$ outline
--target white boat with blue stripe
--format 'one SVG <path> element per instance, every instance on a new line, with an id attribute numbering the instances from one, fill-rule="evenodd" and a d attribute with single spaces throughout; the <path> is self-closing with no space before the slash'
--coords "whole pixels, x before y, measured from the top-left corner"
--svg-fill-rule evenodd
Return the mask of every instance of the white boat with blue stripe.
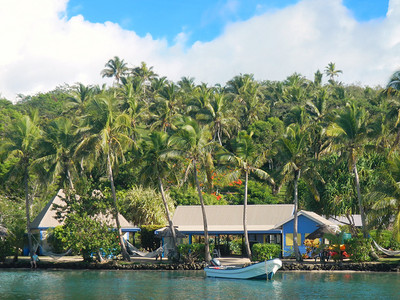
<path id="1" fill-rule="evenodd" d="M 232 279 L 266 279 L 271 280 L 274 275 L 282 266 L 282 261 L 278 258 L 273 259 L 262 262 L 257 263 L 244 267 L 222 266 L 218 260 L 214 258 L 211 262 L 211 265 L 204 268 L 207 277 L 225 278 Z"/>

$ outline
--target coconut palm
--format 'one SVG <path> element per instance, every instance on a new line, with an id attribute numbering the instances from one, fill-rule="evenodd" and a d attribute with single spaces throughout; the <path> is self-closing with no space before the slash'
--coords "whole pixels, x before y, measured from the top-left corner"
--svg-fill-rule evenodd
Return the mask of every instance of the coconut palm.
<path id="1" fill-rule="evenodd" d="M 45 166 L 47 170 L 47 174 L 51 176 L 50 182 L 53 182 L 60 177 L 61 181 L 65 181 L 71 190 L 74 190 L 73 175 L 77 173 L 75 162 L 75 152 L 77 145 L 78 147 L 80 133 L 83 132 L 83 128 L 80 130 L 74 125 L 71 120 L 64 117 L 59 118 L 54 120 L 47 126 L 39 147 L 44 150 L 40 158 L 34 161 L 34 164 Z"/>
<path id="2" fill-rule="evenodd" d="M 198 168 L 205 165 L 205 161 L 210 153 L 211 147 L 210 143 L 211 135 L 207 127 L 201 128 L 197 122 L 189 117 L 184 117 L 178 125 L 179 129 L 175 135 L 171 137 L 171 143 L 176 147 L 177 151 L 181 153 L 183 157 L 187 159 L 189 163 L 189 167 L 192 166 L 193 174 L 201 205 L 204 229 L 205 247 L 205 258 L 208 263 L 211 259 L 209 245 L 208 227 L 204 201 L 198 175 Z"/>
<path id="3" fill-rule="evenodd" d="M 400 184 L 399 186 L 400 178 L 400 158 L 397 153 L 393 153 L 389 160 L 388 170 L 384 170 L 384 175 L 386 179 L 390 184 L 389 188 L 385 186 L 383 193 L 375 193 L 374 197 L 376 201 L 373 206 L 373 211 L 372 218 L 375 219 L 378 225 L 387 224 L 386 222 L 382 222 L 385 218 L 388 223 L 393 223 L 393 234 L 396 240 L 400 242 Z"/>
<path id="4" fill-rule="evenodd" d="M 230 138 L 233 132 L 237 132 L 237 131 L 240 126 L 240 124 L 236 118 L 234 118 L 228 108 L 227 98 L 226 94 L 222 93 L 215 93 L 210 103 L 206 108 L 205 114 L 210 122 L 210 125 L 212 129 L 213 137 L 213 141 L 217 140 L 222 147 L 222 139 L 225 135 L 228 138 Z"/>
<path id="5" fill-rule="evenodd" d="M 254 122 L 258 120 L 260 115 L 267 111 L 267 108 L 262 101 L 262 87 L 259 83 L 255 81 L 253 75 L 245 74 L 246 75 L 235 76 L 232 80 L 228 81 L 226 90 L 236 103 L 238 103 L 241 111 L 241 122 L 243 126 L 247 126 Z"/>
<path id="6" fill-rule="evenodd" d="M 397 128 L 397 132 L 396 137 L 393 144 L 393 148 L 397 147 L 400 141 L 400 126 L 399 128 L 400 120 L 400 71 L 396 71 L 391 77 L 386 87 L 383 92 L 383 96 L 384 94 L 388 100 L 388 108 L 385 112 L 385 118 L 391 120 L 394 124 L 393 128 Z M 381 103 L 384 104 L 386 103 Z"/>
<path id="7" fill-rule="evenodd" d="M 176 116 L 180 114 L 181 108 L 181 102 L 179 90 L 178 86 L 175 84 L 170 82 L 166 82 L 166 85 L 158 92 L 158 96 L 154 100 L 154 102 L 150 105 L 149 109 L 152 115 L 151 117 L 154 121 L 151 126 L 151 129 L 156 130 L 160 130 L 165 132 L 170 129 L 173 125 L 173 121 Z"/>
<path id="8" fill-rule="evenodd" d="M 358 171 L 357 166 L 357 162 L 364 148 L 367 136 L 367 132 L 368 118 L 365 110 L 357 108 L 354 103 L 348 103 L 344 109 L 344 110 L 338 113 L 333 123 L 328 126 L 327 131 L 328 136 L 331 136 L 337 138 L 338 146 L 348 155 L 349 165 L 355 177 L 355 184 L 360 212 L 362 221 L 363 234 L 366 239 L 368 235 L 367 227 L 362 198 Z"/>
<path id="9" fill-rule="evenodd" d="M 302 259 L 300 253 L 297 240 L 298 224 L 298 220 L 297 216 L 298 212 L 298 184 L 302 174 L 312 173 L 313 169 L 310 168 L 310 160 L 308 157 L 308 147 L 309 141 L 308 136 L 308 132 L 305 128 L 301 128 L 298 124 L 291 124 L 287 129 L 286 134 L 277 141 L 276 145 L 279 152 L 278 156 L 280 161 L 282 162 L 281 172 L 282 180 L 280 187 L 287 182 L 292 182 L 293 186 L 294 221 L 293 222 L 293 239 L 294 253 L 298 262 Z M 304 176 L 311 179 L 314 176 Z"/>
<path id="10" fill-rule="evenodd" d="M 125 76 L 127 73 L 129 69 L 123 59 L 122 60 L 117 56 L 113 57 L 115 58 L 109 60 L 105 65 L 105 70 L 104 68 L 101 72 L 102 77 L 109 77 L 107 78 L 115 77 L 116 83 L 119 84 L 121 77 Z"/>
<path id="11" fill-rule="evenodd" d="M 400 71 L 395 71 L 397 72 L 393 73 L 387 85 L 388 90 L 390 88 L 396 90 L 398 93 L 400 90 Z"/>
<path id="12" fill-rule="evenodd" d="M 248 192 L 248 180 L 250 174 L 254 174 L 261 179 L 268 180 L 273 184 L 275 183 L 268 173 L 258 167 L 262 166 L 266 162 L 265 154 L 257 151 L 256 147 L 251 138 L 245 131 L 241 131 L 232 146 L 234 153 L 225 152 L 220 155 L 221 161 L 226 161 L 234 165 L 235 171 L 228 176 L 236 181 L 240 175 L 245 175 L 245 183 L 243 211 L 243 225 L 245 241 L 245 245 L 248 258 L 252 258 L 247 228 L 247 214 Z"/>
<path id="13" fill-rule="evenodd" d="M 88 108 L 89 112 L 87 119 L 88 124 L 90 124 L 92 128 L 91 134 L 85 138 L 79 145 L 76 152 L 84 151 L 90 148 L 95 159 L 100 157 L 105 160 L 106 170 L 110 183 L 112 194 L 114 210 L 114 215 L 117 227 L 123 258 L 129 262 L 130 258 L 123 239 L 119 218 L 119 213 L 114 182 L 113 168 L 116 167 L 119 160 L 124 160 L 124 152 L 128 146 L 132 141 L 129 136 L 129 128 L 131 124 L 130 118 L 127 114 L 119 112 L 119 101 L 115 98 L 113 94 L 106 94 L 96 98 L 91 102 Z"/>
<path id="14" fill-rule="evenodd" d="M 25 115 L 20 119 L 12 126 L 11 136 L 6 139 L 2 143 L 1 148 L 2 152 L 4 151 L 11 162 L 16 162 L 12 170 L 13 172 L 22 172 L 23 178 L 23 183 L 25 198 L 26 228 L 28 235 L 28 240 L 29 252 L 32 260 L 33 251 L 32 242 L 32 237 L 30 225 L 30 191 L 29 193 L 30 171 L 31 165 L 37 152 L 38 142 L 41 136 L 41 132 L 37 124 L 39 119 L 38 115 L 38 111 L 32 111 L 31 116 Z"/>
<path id="15" fill-rule="evenodd" d="M 167 202 L 163 181 L 170 176 L 173 171 L 169 161 L 168 155 L 171 151 L 171 147 L 168 134 L 164 132 L 158 132 L 156 131 L 151 133 L 143 146 L 143 155 L 141 158 L 145 164 L 141 172 L 141 178 L 147 181 L 151 181 L 157 184 L 162 198 L 168 223 L 173 239 L 175 253 L 177 253 L 177 242 L 176 235 Z"/>
<path id="16" fill-rule="evenodd" d="M 65 107 L 67 111 L 72 110 L 74 110 L 74 116 L 78 115 L 82 115 L 85 109 L 85 107 L 89 102 L 92 98 L 94 94 L 94 88 L 90 86 L 86 86 L 81 83 L 80 83 L 73 87 L 68 98 L 66 102 Z"/>
<path id="17" fill-rule="evenodd" d="M 158 76 L 153 70 L 153 66 L 149 68 L 145 62 L 141 62 L 141 65 L 132 69 L 132 73 L 134 77 L 137 77 L 142 79 L 143 83 L 142 87 L 143 89 L 143 95 L 147 94 L 146 93 L 146 87 L 150 86 L 151 85 L 151 81 Z"/>
<path id="18" fill-rule="evenodd" d="M 327 77 L 328 76 L 331 83 L 334 83 L 334 78 L 339 76 L 339 73 L 343 73 L 342 70 L 337 70 L 335 64 L 336 63 L 330 62 L 325 69 L 325 73 Z"/>

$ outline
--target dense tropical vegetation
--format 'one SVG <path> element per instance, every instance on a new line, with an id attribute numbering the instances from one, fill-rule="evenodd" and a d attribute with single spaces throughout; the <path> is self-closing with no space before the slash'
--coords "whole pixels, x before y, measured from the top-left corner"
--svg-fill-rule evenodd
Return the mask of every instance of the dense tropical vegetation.
<path id="1" fill-rule="evenodd" d="M 312 80 L 296 73 L 281 81 L 256 80 L 252 74 L 239 74 L 223 85 L 196 84 L 190 76 L 174 82 L 157 74 L 144 63 L 131 69 L 123 59 L 116 57 L 108 61 L 100 75 L 114 79 L 113 86 L 86 86 L 82 84 L 60 86 L 53 91 L 32 96 L 22 96 L 15 104 L 5 99 L 0 99 L 0 223 L 9 228 L 13 249 L 21 249 L 21 222 L 25 227 L 32 252 L 30 222 L 60 187 L 70 195 L 87 195 L 87 186 L 103 191 L 104 198 L 89 201 L 92 209 L 105 204 L 114 217 L 124 259 L 129 259 L 121 237 L 118 211 L 130 221 L 140 225 L 153 224 L 173 226 L 171 215 L 175 206 L 181 204 L 198 204 L 202 206 L 205 235 L 205 259 L 210 259 L 207 231 L 207 218 L 203 205 L 241 204 L 294 203 L 296 209 L 305 209 L 329 216 L 347 216 L 351 223 L 351 214 L 361 213 L 364 238 L 371 229 L 393 229 L 394 237 L 400 242 L 399 146 L 400 138 L 400 97 L 399 72 L 394 73 L 386 88 L 346 85 L 338 81 L 341 72 L 330 62 L 323 73 L 318 70 Z M 84 222 L 92 223 L 75 202 L 73 218 Z M 246 209 L 242 220 L 246 229 Z M 251 256 L 246 236 L 246 252 Z"/>

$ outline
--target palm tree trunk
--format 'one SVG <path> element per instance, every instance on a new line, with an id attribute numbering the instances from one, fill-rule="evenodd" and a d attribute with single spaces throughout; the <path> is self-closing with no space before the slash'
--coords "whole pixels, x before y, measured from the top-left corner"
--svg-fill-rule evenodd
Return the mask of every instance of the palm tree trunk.
<path id="1" fill-rule="evenodd" d="M 200 185 L 198 180 L 197 171 L 197 166 L 195 158 L 194 160 L 193 158 L 194 175 L 197 189 L 201 205 L 203 220 L 204 229 L 205 249 L 205 259 L 208 264 L 211 260 L 211 256 L 210 253 L 209 244 L 208 229 L 207 220 L 204 202 L 201 189 L 200 190 Z"/>
<path id="2" fill-rule="evenodd" d="M 298 215 L 297 217 L 298 211 L 298 182 L 301 174 L 301 170 L 300 169 L 295 171 L 294 188 L 294 211 L 293 232 L 293 239 L 294 253 L 297 261 L 302 261 L 302 258 L 300 253 L 297 239 L 298 229 Z"/>
<path id="3" fill-rule="evenodd" d="M 245 241 L 245 245 L 247 254 L 247 256 L 250 260 L 252 255 L 251 251 L 248 234 L 247 227 L 247 208 L 248 188 L 248 170 L 246 170 L 245 175 L 245 184 L 243 212 L 243 225 Z"/>
<path id="4" fill-rule="evenodd" d="M 354 163 L 354 168 L 353 168 L 355 176 L 355 181 L 357 193 L 358 203 L 360 211 L 362 224 L 362 229 L 364 238 L 368 238 L 368 234 L 366 224 L 364 209 L 363 207 L 361 194 L 360 189 L 360 185 L 358 173 L 356 163 Z"/>
<path id="5" fill-rule="evenodd" d="M 74 185 L 72 180 L 71 175 L 69 168 L 67 168 L 67 174 L 68 178 L 71 191 L 74 191 Z"/>
<path id="6" fill-rule="evenodd" d="M 29 193 L 28 183 L 29 179 L 28 168 L 26 165 L 25 167 L 24 181 L 25 197 L 26 219 L 26 226 L 28 238 L 29 256 L 30 254 L 31 260 L 33 255 L 32 238 L 31 232 L 30 217 L 30 212 Z"/>
<path id="7" fill-rule="evenodd" d="M 119 212 L 117 204 L 115 188 L 112 169 L 110 155 L 111 154 L 107 153 L 107 160 L 109 176 L 110 181 L 113 199 L 114 209 L 115 218 L 118 232 L 119 242 L 120 242 L 122 255 L 124 260 L 129 261 L 130 261 L 130 257 L 126 249 L 125 242 L 124 242 L 121 228 L 119 218 Z"/>
<path id="8" fill-rule="evenodd" d="M 160 175 L 158 178 L 159 187 L 163 202 L 165 208 L 166 214 L 168 221 L 170 230 L 172 235 L 173 241 L 173 245 L 175 253 L 177 254 L 177 240 L 174 225 L 173 227 L 173 222 L 170 216 L 170 214 L 168 206 L 166 199 L 162 181 Z"/>

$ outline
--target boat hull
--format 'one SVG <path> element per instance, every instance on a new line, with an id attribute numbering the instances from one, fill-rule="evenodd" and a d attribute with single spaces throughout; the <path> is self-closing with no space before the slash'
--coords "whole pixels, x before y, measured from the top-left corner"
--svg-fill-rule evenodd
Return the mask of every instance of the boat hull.
<path id="1" fill-rule="evenodd" d="M 278 259 L 274 259 L 258 263 L 245 267 L 241 268 L 231 267 L 215 267 L 209 266 L 204 269 L 206 276 L 211 277 L 221 278 L 238 279 L 271 279 L 278 269 L 282 267 L 282 260 Z"/>

